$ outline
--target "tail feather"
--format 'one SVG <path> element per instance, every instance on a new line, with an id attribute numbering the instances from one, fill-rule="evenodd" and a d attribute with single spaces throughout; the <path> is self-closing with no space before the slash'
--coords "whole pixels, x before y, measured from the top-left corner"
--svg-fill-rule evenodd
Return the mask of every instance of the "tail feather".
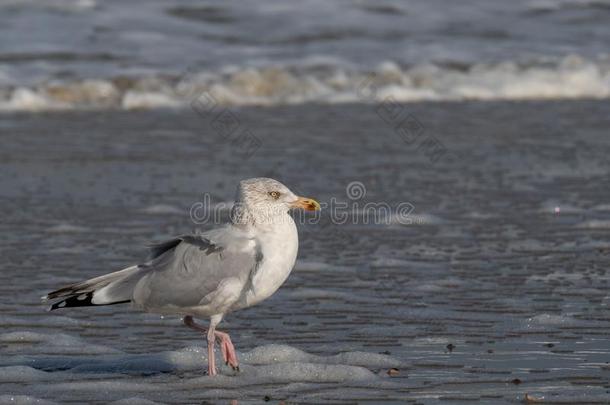
<path id="1" fill-rule="evenodd" d="M 61 308 L 87 306 L 110 305 L 130 302 L 133 289 L 142 275 L 142 268 L 139 266 L 131 266 L 131 267 L 112 273 L 81 282 L 69 285 L 52 292 L 41 298 L 45 301 L 64 298 L 48 307 L 49 311 Z"/>

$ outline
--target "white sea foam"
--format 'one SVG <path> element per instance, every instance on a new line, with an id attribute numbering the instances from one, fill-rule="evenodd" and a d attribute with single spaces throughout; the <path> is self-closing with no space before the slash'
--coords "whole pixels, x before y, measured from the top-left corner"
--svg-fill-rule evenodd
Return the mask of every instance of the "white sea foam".
<path id="1" fill-rule="evenodd" d="M 168 94 L 160 92 L 147 92 L 127 91 L 122 98 L 121 107 L 128 110 L 137 109 L 166 108 L 176 108 L 184 105 L 184 103 Z"/>
<path id="2" fill-rule="evenodd" d="M 361 380 L 373 380 L 378 377 L 366 368 L 348 365 L 323 364 L 303 362 L 287 362 L 275 364 L 265 365 L 252 369 L 254 376 L 262 381 L 275 382 L 335 382 Z M 243 370 L 246 371 L 250 370 L 250 368 Z"/>
<path id="3" fill-rule="evenodd" d="M 402 364 L 397 360 L 387 355 L 364 352 L 348 352 L 326 357 L 313 355 L 287 345 L 272 344 L 256 348 L 249 352 L 244 354 L 243 358 L 246 363 L 255 364 L 266 364 L 303 361 L 312 363 L 331 364 L 338 365 L 342 364 L 360 366 L 383 367 L 398 367 Z"/>
<path id="4" fill-rule="evenodd" d="M 17 87 L 0 99 L 0 110 L 15 111 L 31 111 L 93 108 L 143 109 L 160 108 L 189 108 L 193 100 L 205 101 L 205 109 L 220 105 L 275 105 L 309 103 L 340 103 L 353 102 L 376 103 L 390 98 L 400 102 L 452 100 L 498 100 L 604 98 L 610 97 L 610 66 L 607 60 L 588 60 L 572 54 L 553 63 L 546 62 L 523 64 L 509 61 L 502 63 L 477 63 L 463 69 L 432 64 L 401 66 L 391 61 L 382 62 L 376 68 L 366 71 L 358 70 L 348 64 L 335 62 L 329 65 L 300 66 L 282 65 L 221 69 L 215 72 L 190 72 L 185 75 L 148 75 L 117 79 L 93 79 L 60 83 L 54 82 L 31 87 Z"/>
<path id="5" fill-rule="evenodd" d="M 204 369 L 207 355 L 205 348 L 199 346 L 189 347 L 180 350 L 143 354 L 129 354 L 107 347 L 89 344 L 85 339 L 63 334 L 43 334 L 25 331 L 0 334 L 0 343 L 7 345 L 17 342 L 21 344 L 21 351 L 15 354 L 11 349 L 0 361 L 0 382 L 16 382 L 62 380 L 64 389 L 71 385 L 78 389 L 85 389 L 91 382 L 64 382 L 71 379 L 70 375 L 78 375 L 81 381 L 83 375 L 104 376 L 117 374 L 140 375 L 148 375 L 171 372 L 200 371 Z M 272 344 L 258 347 L 248 352 L 239 353 L 241 372 L 231 379 L 209 382 L 215 386 L 224 386 L 228 384 L 248 382 L 298 382 L 309 381 L 322 382 L 364 380 L 376 380 L 376 376 L 369 368 L 380 368 L 401 367 L 401 361 L 387 355 L 365 352 L 347 352 L 329 356 L 320 356 L 307 353 L 291 346 Z M 222 365 L 220 371 L 224 375 L 236 375 L 229 367 Z M 24 342 L 44 345 L 44 350 L 23 346 Z M 125 386 L 116 389 L 131 390 L 135 387 Z M 35 355 L 27 354 L 32 352 L 39 353 Z M 66 351 L 66 346 L 72 349 Z"/>
<path id="6" fill-rule="evenodd" d="M 47 98 L 36 89 L 24 88 L 16 88 L 10 95 L 7 101 L 0 101 L 0 110 L 17 111 L 37 111 L 58 109 L 59 105 L 53 103 L 53 101 Z"/>

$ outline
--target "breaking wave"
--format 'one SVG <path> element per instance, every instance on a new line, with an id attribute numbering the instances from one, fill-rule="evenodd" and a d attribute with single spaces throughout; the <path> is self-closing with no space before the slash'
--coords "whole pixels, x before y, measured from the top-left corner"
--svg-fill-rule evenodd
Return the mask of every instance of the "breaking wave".
<path id="1" fill-rule="evenodd" d="M 34 86 L 0 87 L 0 111 L 31 111 L 89 109 L 125 109 L 186 108 L 197 98 L 205 97 L 208 103 L 230 106 L 241 105 L 279 105 L 309 103 L 349 103 L 354 102 L 375 103 L 390 97 L 399 102 L 430 101 L 551 99 L 610 98 L 610 59 L 588 60 L 572 54 L 556 61 L 542 61 L 526 64 L 511 62 L 488 64 L 458 65 L 426 64 L 410 66 L 401 66 L 391 61 L 387 61 L 368 71 L 358 70 L 347 64 L 311 64 L 304 66 L 277 65 L 245 68 L 230 67 L 217 72 L 191 70 L 181 74 L 154 74 L 136 77 L 122 76 L 103 79 L 87 79 L 72 81 L 50 81 Z"/>

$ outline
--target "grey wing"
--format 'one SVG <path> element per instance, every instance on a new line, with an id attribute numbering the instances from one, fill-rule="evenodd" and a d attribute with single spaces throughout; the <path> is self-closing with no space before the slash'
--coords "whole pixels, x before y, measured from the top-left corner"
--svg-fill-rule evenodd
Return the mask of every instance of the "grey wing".
<path id="1" fill-rule="evenodd" d="M 219 311 L 235 302 L 248 286 L 262 259 L 260 248 L 254 239 L 244 237 L 226 228 L 207 235 L 193 235 L 183 236 L 151 247 L 151 260 L 143 265 L 149 268 L 147 274 L 138 283 L 134 292 L 134 303 L 148 310 L 160 312 L 180 312 L 176 309 L 209 306 L 211 311 Z"/>

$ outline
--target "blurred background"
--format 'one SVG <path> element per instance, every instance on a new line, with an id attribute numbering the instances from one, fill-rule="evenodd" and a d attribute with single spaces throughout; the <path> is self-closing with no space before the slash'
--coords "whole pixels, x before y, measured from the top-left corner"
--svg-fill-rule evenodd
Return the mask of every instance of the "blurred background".
<path id="1" fill-rule="evenodd" d="M 185 103 L 176 93 L 180 77 L 190 68 L 189 86 L 213 90 L 224 103 L 276 105 L 316 101 L 329 103 L 361 101 L 356 89 L 364 74 L 378 73 L 381 99 L 390 95 L 401 101 L 437 100 L 607 97 L 609 93 L 608 26 L 610 3 L 603 0 L 520 0 L 508 2 L 477 0 L 459 1 L 353 1 L 247 2 L 156 1 L 142 2 L 79 0 L 3 0 L 0 5 L 0 110 L 23 110 L 79 108 L 140 108 L 171 107 Z"/>
<path id="2" fill-rule="evenodd" d="M 420 404 L 549 402 L 556 403 L 608 403 L 610 399 L 609 255 L 610 251 L 610 104 L 610 2 L 601 0 L 463 1 L 190 1 L 0 0 L 0 403 L 262 403 L 416 403 Z M 241 374 L 234 376 L 224 367 L 216 379 L 203 378 L 203 339 L 181 325 L 180 319 L 139 313 L 123 306 L 45 312 L 38 297 L 62 285 L 104 274 L 145 258 L 147 243 L 217 226 L 201 218 L 211 210 L 226 215 L 239 180 L 259 176 L 275 177 L 299 194 L 346 204 L 349 221 L 338 224 L 327 210 L 317 221 L 299 224 L 300 252 L 294 271 L 283 287 L 265 303 L 228 316 L 220 326 L 230 332 L 243 361 Z M 390 215 L 365 222 L 367 203 L 389 205 Z"/>

